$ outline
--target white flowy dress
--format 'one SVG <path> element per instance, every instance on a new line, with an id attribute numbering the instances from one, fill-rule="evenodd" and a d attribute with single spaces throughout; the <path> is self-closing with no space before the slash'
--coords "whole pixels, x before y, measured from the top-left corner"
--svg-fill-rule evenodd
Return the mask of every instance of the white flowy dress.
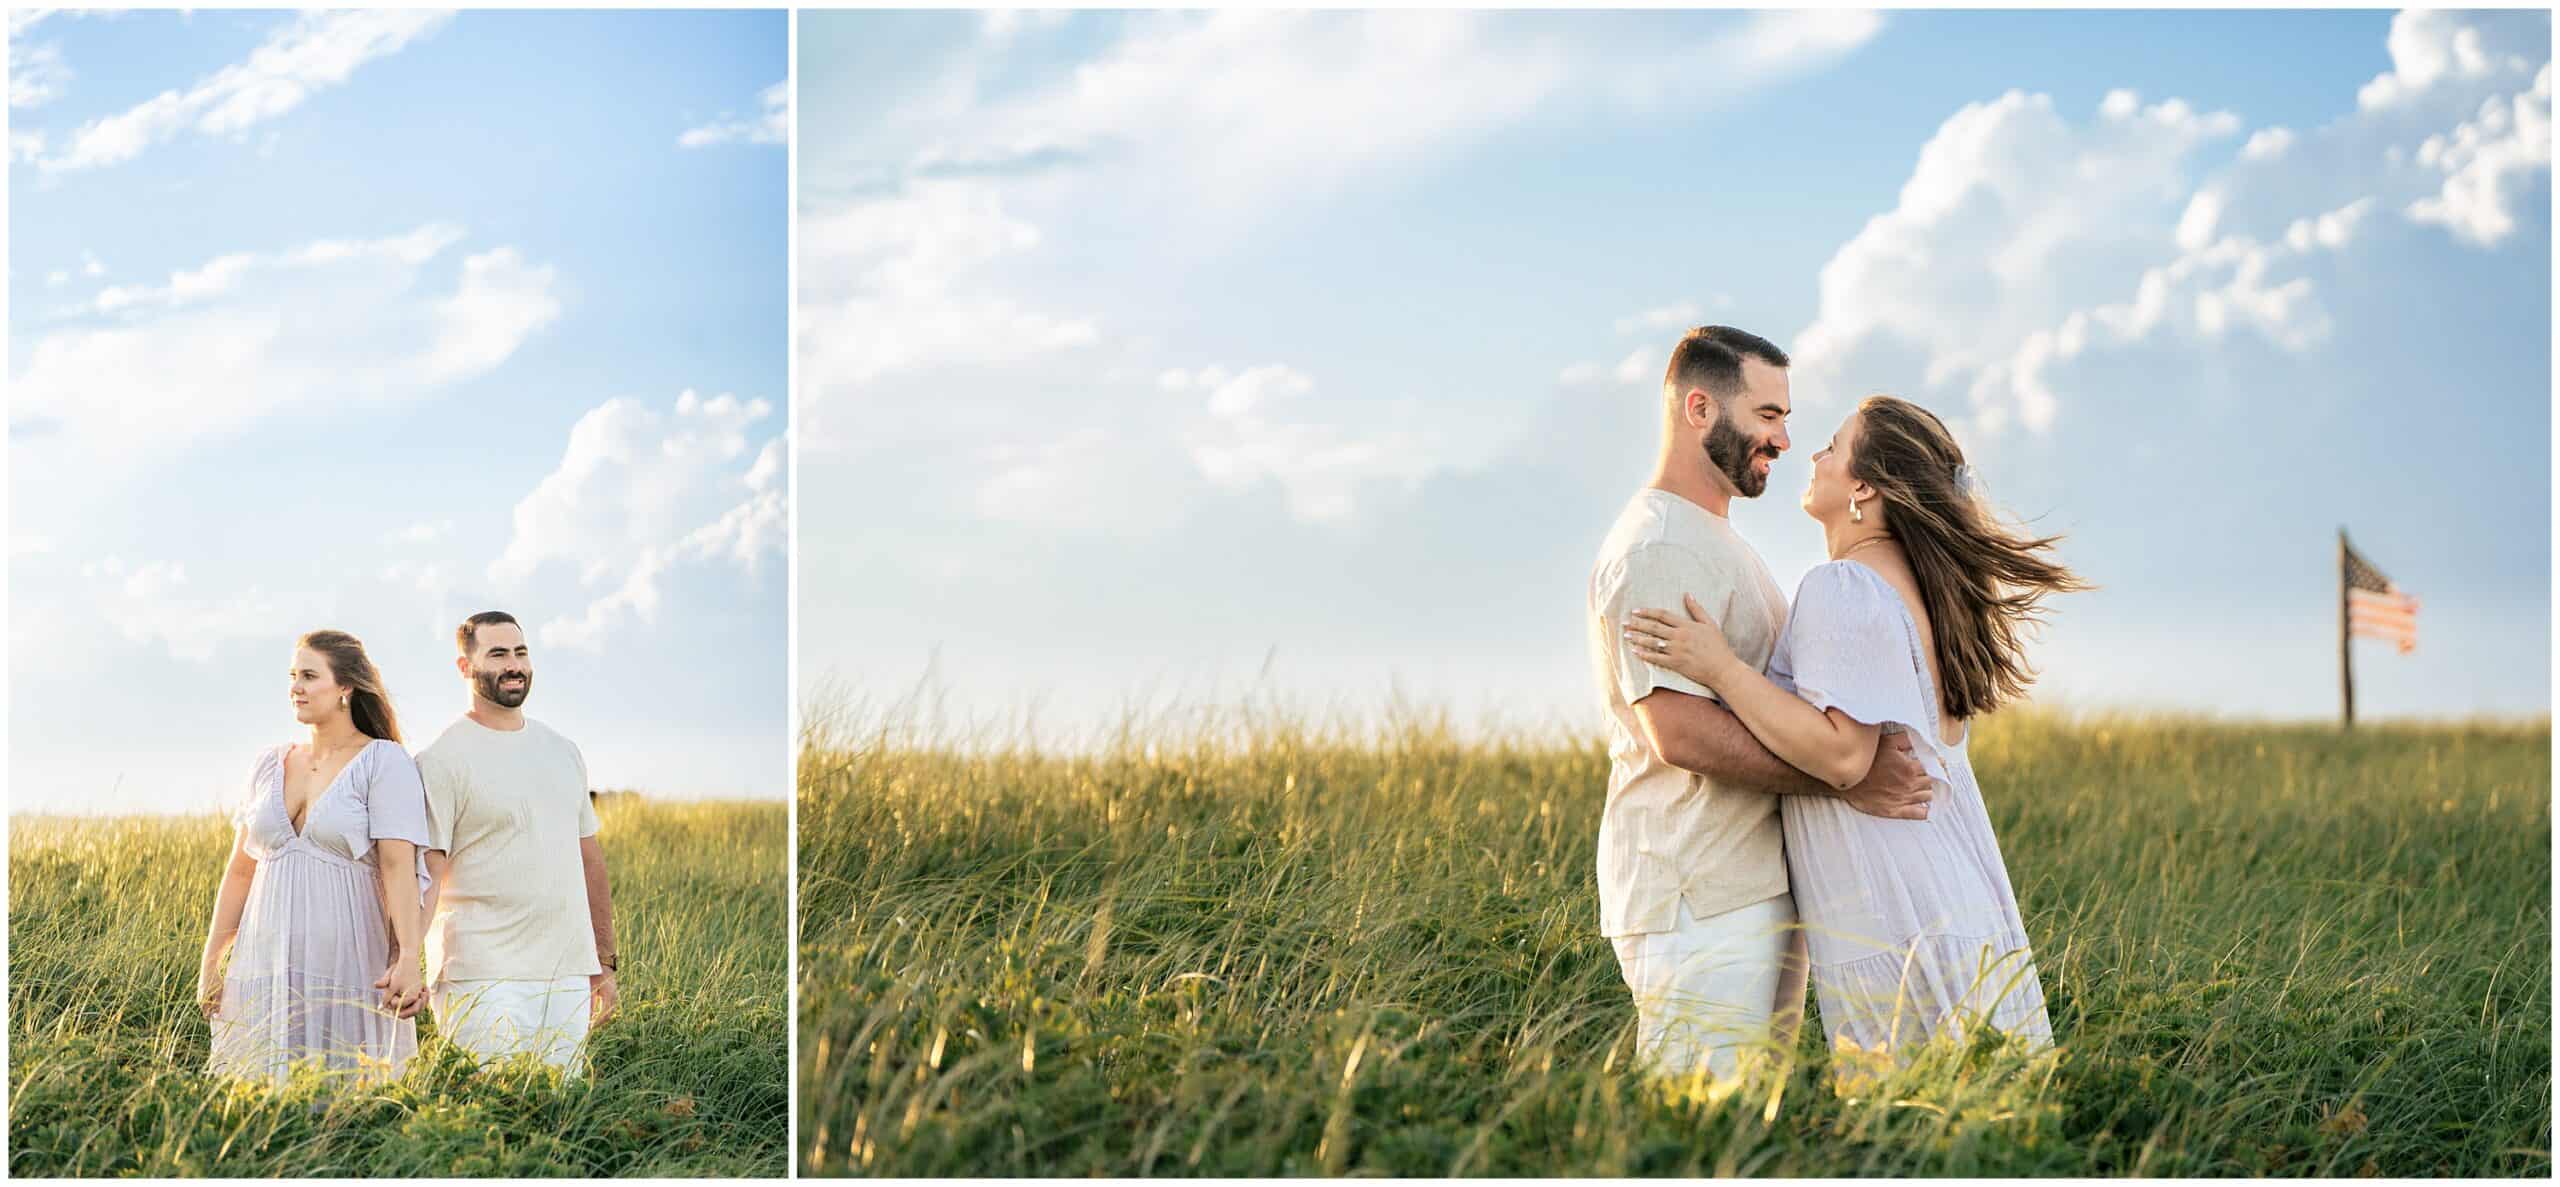
<path id="1" fill-rule="evenodd" d="M 258 863 L 230 954 L 212 1030 L 209 1073 L 281 1083 L 294 1065 L 310 1062 L 371 1077 L 394 1075 L 416 1048 L 415 1022 L 386 1012 L 374 983 L 388 966 L 390 940 L 374 840 L 398 838 L 417 845 L 415 890 L 423 898 L 428 882 L 424 861 L 427 827 L 424 787 L 416 765 L 400 744 L 378 739 L 366 745 L 306 807 L 304 825 L 296 831 L 285 803 L 283 765 L 289 746 L 276 746 L 261 754 L 236 818 L 244 849 Z"/>
<path id="2" fill-rule="evenodd" d="M 1940 741 L 1940 705 L 1915 622 L 1898 591 L 1873 569 L 1846 559 L 1815 567 L 1800 583 L 1788 625 L 1768 665 L 1771 677 L 1813 705 L 1910 734 L 1916 755 L 1938 783 L 1926 821 L 1888 820 L 1860 813 L 1833 796 L 1793 795 L 1780 797 L 1792 890 L 1806 936 L 1817 1002 L 1830 1045 L 1904 1054 L 1933 1037 L 1961 1037 L 1982 1021 L 2040 1048 L 2052 1045 L 2052 1029 L 2019 907 L 1967 752 L 1970 725 L 1953 746 Z"/>

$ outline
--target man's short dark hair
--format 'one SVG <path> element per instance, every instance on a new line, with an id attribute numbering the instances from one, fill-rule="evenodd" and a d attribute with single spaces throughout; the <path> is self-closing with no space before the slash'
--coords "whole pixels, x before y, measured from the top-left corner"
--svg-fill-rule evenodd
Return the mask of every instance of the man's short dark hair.
<path id="1" fill-rule="evenodd" d="M 476 613 L 463 620 L 457 630 L 456 638 L 459 654 L 469 655 L 476 644 L 476 631 L 483 626 L 501 624 L 517 624 L 517 619 L 507 612 L 491 610 Z"/>
<path id="2" fill-rule="evenodd" d="M 1743 388 L 1742 370 L 1745 357 L 1755 357 L 1779 369 L 1790 366 L 1788 355 L 1766 339 L 1729 326 L 1713 325 L 1698 327 L 1688 332 L 1674 348 L 1663 381 L 1675 400 L 1692 388 L 1702 388 L 1721 402 L 1739 393 Z"/>

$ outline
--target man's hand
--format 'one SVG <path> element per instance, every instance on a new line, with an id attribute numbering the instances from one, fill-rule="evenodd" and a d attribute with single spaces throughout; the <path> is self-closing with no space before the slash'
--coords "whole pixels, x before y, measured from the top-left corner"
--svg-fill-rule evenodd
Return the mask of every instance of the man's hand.
<path id="1" fill-rule="evenodd" d="M 1903 820 L 1925 820 L 1934 792 L 1931 779 L 1915 756 L 1909 734 L 1896 730 L 1881 733 L 1871 767 L 1863 781 L 1840 793 L 1840 798 L 1856 811 L 1876 817 Z"/>
<path id="2" fill-rule="evenodd" d="M 591 1028 L 603 1026 L 618 1010 L 618 987 L 615 973 L 609 970 L 590 977 L 591 991 Z"/>
<path id="3" fill-rule="evenodd" d="M 404 959 L 402 954 L 395 950 L 387 968 L 374 984 L 375 988 L 384 990 L 383 1007 L 397 1018 L 413 1018 L 426 1000 L 421 971 L 415 957 Z"/>

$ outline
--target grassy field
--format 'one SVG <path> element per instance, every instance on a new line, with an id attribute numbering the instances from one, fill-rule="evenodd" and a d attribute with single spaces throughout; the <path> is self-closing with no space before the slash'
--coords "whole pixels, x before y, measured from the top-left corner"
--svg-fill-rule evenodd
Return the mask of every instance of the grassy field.
<path id="1" fill-rule="evenodd" d="M 676 804 L 609 796 L 601 810 L 624 962 L 622 1014 L 591 1039 L 592 1082 L 562 1085 L 555 1074 L 515 1071 L 479 1073 L 420 1016 L 421 1053 L 400 1082 L 325 1096 L 307 1084 L 275 1092 L 205 1078 L 207 1028 L 192 1004 L 198 954 L 231 835 L 218 820 L 14 818 L 10 842 L 9 1169 L 14 1176 L 779 1176 L 787 1171 L 787 823 L 783 804 Z"/>
<path id="2" fill-rule="evenodd" d="M 2335 729 L 2020 714 L 1985 723 L 1973 749 L 2037 951 L 2062 1047 L 2041 1063 L 1955 1057 L 1843 1095 L 1810 1021 L 1791 1075 L 1750 1096 L 1715 1101 L 1651 1086 L 1631 1071 L 1633 1009 L 1597 920 L 1593 849 L 1607 760 L 1598 744 L 1464 742 L 1429 724 L 1358 738 L 1273 727 L 1069 757 L 813 735 L 801 763 L 801 1169 L 821 1175 L 1624 1175 L 2551 1175 L 2549 724 Z"/>

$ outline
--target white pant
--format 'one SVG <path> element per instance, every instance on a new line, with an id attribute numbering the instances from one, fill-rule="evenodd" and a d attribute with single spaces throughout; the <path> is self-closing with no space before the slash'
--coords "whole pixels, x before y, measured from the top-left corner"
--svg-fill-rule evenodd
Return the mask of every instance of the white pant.
<path id="1" fill-rule="evenodd" d="M 474 980 L 437 982 L 429 991 L 438 1032 L 483 1063 L 527 1053 L 574 1076 L 583 1069 L 582 1048 L 589 1029 L 590 983 L 586 976 L 575 976 L 549 980 Z"/>
<path id="2" fill-rule="evenodd" d="M 1704 1066 L 1715 1080 L 1738 1076 L 1743 1052 L 1765 1045 L 1779 1051 L 1793 1042 L 1806 984 L 1802 934 L 1791 895 L 1784 894 L 1701 920 L 1692 915 L 1684 899 L 1679 906 L 1674 930 L 1612 937 L 1622 973 L 1634 997 L 1638 1021 L 1638 1060 L 1657 1076 L 1686 1076 Z"/>

